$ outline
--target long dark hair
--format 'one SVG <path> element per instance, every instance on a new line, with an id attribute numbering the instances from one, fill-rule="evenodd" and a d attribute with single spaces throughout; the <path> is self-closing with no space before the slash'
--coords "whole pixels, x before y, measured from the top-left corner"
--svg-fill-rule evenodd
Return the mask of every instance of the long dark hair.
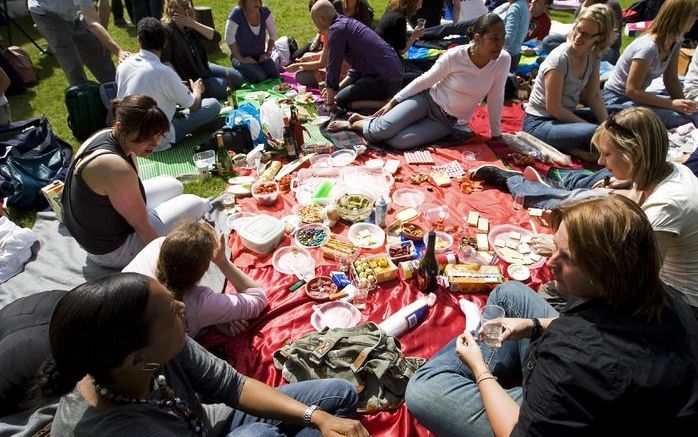
<path id="1" fill-rule="evenodd" d="M 490 12 L 481 16 L 477 18 L 474 24 L 468 28 L 466 32 L 467 36 L 471 39 L 476 35 L 474 34 L 479 34 L 481 37 L 490 32 L 491 28 L 495 25 L 503 22 L 502 18 L 498 15 Z"/>
<path id="2" fill-rule="evenodd" d="M 49 395 L 58 396 L 70 391 L 80 379 L 89 374 L 102 382 L 110 382 L 109 372 L 121 364 L 128 354 L 144 347 L 149 343 L 150 323 L 145 314 L 149 296 L 149 278 L 138 273 L 118 273 L 85 283 L 68 292 L 56 306 L 50 323 L 49 336 L 54 363 L 44 373 L 44 392 Z"/>

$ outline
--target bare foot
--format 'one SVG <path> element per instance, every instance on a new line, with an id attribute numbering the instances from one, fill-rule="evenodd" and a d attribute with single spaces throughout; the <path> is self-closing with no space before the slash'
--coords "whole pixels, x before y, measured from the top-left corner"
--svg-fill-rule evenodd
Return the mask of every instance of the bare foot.
<path id="1" fill-rule="evenodd" d="M 351 130 L 351 122 L 342 120 L 336 120 L 331 122 L 330 122 L 327 127 L 327 131 L 332 133 L 347 130 Z"/>
<path id="2" fill-rule="evenodd" d="M 364 116 L 358 113 L 353 113 L 348 119 L 349 122 L 352 123 L 369 118 L 368 116 Z"/>

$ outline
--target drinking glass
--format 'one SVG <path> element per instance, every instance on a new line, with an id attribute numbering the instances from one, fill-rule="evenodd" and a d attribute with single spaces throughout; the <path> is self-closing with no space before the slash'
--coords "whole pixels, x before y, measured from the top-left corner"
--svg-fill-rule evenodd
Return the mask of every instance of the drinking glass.
<path id="1" fill-rule="evenodd" d="M 356 279 L 351 282 L 355 288 L 355 294 L 352 300 L 352 304 L 358 309 L 361 310 L 365 309 L 366 305 L 367 299 L 368 294 L 372 287 L 370 282 L 364 279 Z"/>
<path id="2" fill-rule="evenodd" d="M 499 341 L 499 337 L 503 331 L 502 322 L 505 315 L 505 312 L 503 308 L 497 305 L 486 305 L 480 309 L 481 317 L 481 326 L 484 336 L 484 340 L 487 345 L 494 348 L 497 348 L 501 346 L 501 342 Z"/>

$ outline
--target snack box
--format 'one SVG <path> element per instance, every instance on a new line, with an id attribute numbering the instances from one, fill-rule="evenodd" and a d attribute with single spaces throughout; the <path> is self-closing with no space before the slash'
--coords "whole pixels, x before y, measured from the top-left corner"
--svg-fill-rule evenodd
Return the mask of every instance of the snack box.
<path id="1" fill-rule="evenodd" d="M 335 235 L 330 235 L 329 239 L 325 243 L 321 248 L 324 258 L 331 260 L 335 260 L 339 257 L 348 257 L 353 260 L 358 254 L 360 249 L 349 241 Z"/>
<path id="2" fill-rule="evenodd" d="M 387 253 L 384 253 L 360 258 L 352 264 L 352 274 L 354 278 L 361 278 L 364 273 L 364 277 L 373 283 L 382 283 L 398 278 L 398 268 L 388 256 Z M 376 279 L 371 281 L 371 275 Z"/>
<path id="3" fill-rule="evenodd" d="M 410 240 L 405 241 L 401 241 L 400 243 L 393 244 L 386 245 L 386 251 L 391 260 L 396 263 L 413 259 L 417 257 L 417 252 L 414 243 Z"/>
<path id="4" fill-rule="evenodd" d="M 61 222 L 63 221 L 62 212 L 62 203 L 61 198 L 64 187 L 64 183 L 61 181 L 53 181 L 52 183 L 43 187 L 41 191 L 47 200 L 49 204 Z"/>
<path id="5" fill-rule="evenodd" d="M 500 267 L 496 265 L 456 264 L 448 264 L 445 268 L 444 272 L 449 284 L 449 290 L 453 292 L 464 293 L 468 293 L 489 292 L 495 287 L 503 282 L 503 275 Z"/>
<path id="6" fill-rule="evenodd" d="M 244 246 L 259 254 L 265 254 L 270 252 L 280 243 L 284 236 L 284 224 L 276 218 L 265 214 L 259 214 L 254 217 L 246 221 L 237 231 L 241 239 Z"/>

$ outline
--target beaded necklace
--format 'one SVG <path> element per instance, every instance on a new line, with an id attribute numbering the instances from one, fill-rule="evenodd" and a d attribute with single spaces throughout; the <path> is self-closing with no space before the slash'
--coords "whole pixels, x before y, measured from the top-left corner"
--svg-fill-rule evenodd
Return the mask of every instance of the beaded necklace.
<path id="1" fill-rule="evenodd" d="M 112 402 L 122 404 L 142 404 L 149 403 L 160 408 L 170 408 L 178 417 L 182 417 L 187 423 L 190 429 L 199 436 L 205 437 L 209 437 L 209 432 L 204 426 L 201 420 L 187 404 L 184 400 L 176 396 L 174 390 L 168 386 L 164 375 L 159 375 L 154 380 L 153 389 L 161 392 L 162 396 L 162 400 L 151 400 L 144 398 L 127 397 L 116 393 L 112 390 L 101 385 L 93 379 L 92 382 L 98 395 Z"/>

